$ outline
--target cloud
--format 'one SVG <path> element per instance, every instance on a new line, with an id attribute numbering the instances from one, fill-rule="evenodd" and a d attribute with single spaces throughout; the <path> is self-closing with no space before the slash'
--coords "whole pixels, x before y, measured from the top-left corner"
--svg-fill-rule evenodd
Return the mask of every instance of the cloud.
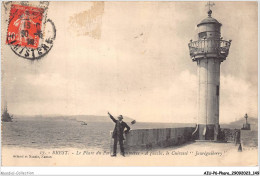
<path id="1" fill-rule="evenodd" d="M 248 113 L 249 116 L 257 118 L 258 116 L 258 94 L 257 87 L 254 86 L 249 82 L 245 80 L 229 75 L 225 76 L 221 76 L 220 95 L 220 122 L 228 122 L 233 121 L 240 118 L 244 116 L 245 113 Z"/>
<path id="2" fill-rule="evenodd" d="M 117 114 L 123 114 L 141 121 L 174 122 L 185 122 L 196 123 L 197 115 L 197 85 L 196 64 L 190 60 L 187 43 L 196 33 L 193 27 L 207 14 L 201 8 L 204 3 L 179 2 L 105 2 L 105 10 L 102 18 L 101 35 L 99 40 L 88 36 L 79 36 L 68 30 L 70 26 L 69 20 L 71 16 L 92 8 L 92 2 L 51 2 L 47 16 L 53 20 L 57 29 L 57 35 L 54 46 L 48 55 L 37 62 L 29 62 L 15 55 L 8 47 L 4 45 L 2 65 L 4 98 L 8 101 L 10 112 L 17 114 L 87 114 L 104 115 L 108 110 Z M 257 47 L 243 44 L 256 40 L 253 34 L 257 33 L 257 28 L 247 28 L 247 24 L 251 26 L 256 26 L 255 13 L 245 13 L 251 10 L 241 2 L 224 4 L 227 11 L 237 10 L 226 18 L 220 17 L 227 12 L 221 8 L 214 14 L 224 25 L 223 32 L 233 40 L 229 57 L 221 66 L 220 107 L 220 122 L 232 121 L 247 112 L 253 116 L 257 116 L 257 75 Z M 238 18 L 240 9 L 251 18 Z M 233 32 L 238 29 L 237 24 L 244 24 L 238 32 Z M 61 8 L 55 8 L 57 4 Z"/>

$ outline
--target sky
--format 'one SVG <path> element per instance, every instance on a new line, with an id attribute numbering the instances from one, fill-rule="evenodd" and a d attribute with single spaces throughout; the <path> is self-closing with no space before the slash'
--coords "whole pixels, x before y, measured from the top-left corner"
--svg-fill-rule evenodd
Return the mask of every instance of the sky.
<path id="1" fill-rule="evenodd" d="M 108 111 L 115 115 L 122 114 L 138 121 L 196 123 L 197 115 L 197 64 L 190 59 L 188 45 L 190 39 L 196 40 L 196 26 L 203 19 L 207 17 L 207 8 L 203 2 L 98 2 L 50 2 L 46 17 L 53 21 L 57 30 L 53 48 L 44 58 L 33 62 L 19 57 L 12 52 L 9 46 L 5 44 L 6 31 L 8 23 L 9 12 L 2 11 L 2 103 L 7 102 L 10 113 L 18 115 L 47 115 L 51 114 L 70 115 L 107 115 Z M 228 123 L 243 117 L 246 112 L 251 117 L 257 117 L 258 79 L 258 60 L 257 53 L 258 47 L 257 2 L 215 2 L 212 16 L 222 23 L 222 37 L 226 40 L 232 39 L 229 55 L 225 61 L 221 63 L 220 90 L 220 123 Z"/>

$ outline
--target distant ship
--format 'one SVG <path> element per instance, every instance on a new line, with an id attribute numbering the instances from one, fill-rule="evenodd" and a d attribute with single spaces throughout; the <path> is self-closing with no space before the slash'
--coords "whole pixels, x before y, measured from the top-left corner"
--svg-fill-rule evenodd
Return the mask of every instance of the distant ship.
<path id="1" fill-rule="evenodd" d="M 87 125 L 87 123 L 83 121 L 79 121 L 81 122 L 81 125 Z"/>
<path id="2" fill-rule="evenodd" d="M 13 116 L 8 113 L 7 106 L 4 108 L 4 110 L 2 114 L 2 119 L 1 117 L 2 122 L 12 122 L 12 118 Z"/>
<path id="3" fill-rule="evenodd" d="M 79 121 L 77 120 L 75 121 L 80 122 L 81 125 L 87 125 L 87 123 L 83 121 Z"/>

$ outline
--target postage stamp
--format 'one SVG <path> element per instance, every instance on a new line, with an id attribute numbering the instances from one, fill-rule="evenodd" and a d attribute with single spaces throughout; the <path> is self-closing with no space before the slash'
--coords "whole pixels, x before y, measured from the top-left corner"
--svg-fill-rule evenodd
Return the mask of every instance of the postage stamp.
<path id="1" fill-rule="evenodd" d="M 39 46 L 39 42 L 41 35 L 42 20 L 43 16 L 44 9 L 35 7 L 24 6 L 15 4 L 12 4 L 10 12 L 10 16 L 6 43 L 12 45 L 19 45 L 23 47 L 33 48 L 37 48 Z"/>
<path id="2" fill-rule="evenodd" d="M 6 42 L 11 48 L 14 53 L 20 57 L 31 60 L 39 59 L 46 55 L 51 49 L 53 45 L 53 41 L 56 36 L 56 29 L 54 24 L 51 19 L 46 19 L 47 13 L 46 14 L 47 7 L 39 6 L 32 6 L 27 4 L 21 3 L 23 4 L 11 4 L 10 8 L 9 25 L 8 23 Z"/>

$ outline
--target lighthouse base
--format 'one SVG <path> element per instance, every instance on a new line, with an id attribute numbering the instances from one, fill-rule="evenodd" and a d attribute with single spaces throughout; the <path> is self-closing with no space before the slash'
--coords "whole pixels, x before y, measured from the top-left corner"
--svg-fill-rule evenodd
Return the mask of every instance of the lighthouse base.
<path id="1" fill-rule="evenodd" d="M 193 135 L 196 140 L 205 140 L 214 141 L 212 140 L 217 141 L 219 139 L 218 134 L 219 136 L 220 125 L 218 124 L 198 124 L 196 130 Z"/>

